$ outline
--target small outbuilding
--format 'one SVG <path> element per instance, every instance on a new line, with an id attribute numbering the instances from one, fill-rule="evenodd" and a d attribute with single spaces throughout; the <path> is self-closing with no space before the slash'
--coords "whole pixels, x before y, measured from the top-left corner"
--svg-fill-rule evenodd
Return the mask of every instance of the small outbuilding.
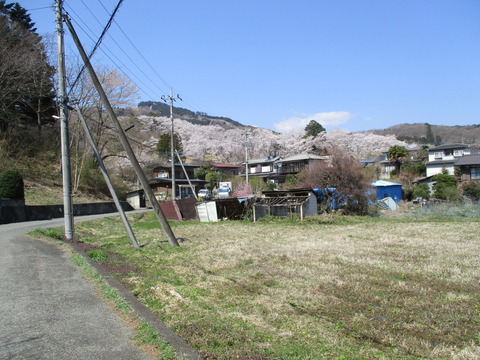
<path id="1" fill-rule="evenodd" d="M 305 216 L 312 216 L 317 214 L 317 199 L 312 189 L 295 189 L 297 190 L 279 191 L 262 191 L 262 197 L 256 199 L 253 208 L 253 222 L 268 215 L 280 217 L 288 217 L 297 214 L 302 221 Z"/>
<path id="2" fill-rule="evenodd" d="M 391 182 L 383 180 L 377 180 L 372 183 L 376 190 L 376 200 L 381 200 L 385 198 L 390 197 L 398 204 L 402 199 L 402 185 L 398 183 Z"/>

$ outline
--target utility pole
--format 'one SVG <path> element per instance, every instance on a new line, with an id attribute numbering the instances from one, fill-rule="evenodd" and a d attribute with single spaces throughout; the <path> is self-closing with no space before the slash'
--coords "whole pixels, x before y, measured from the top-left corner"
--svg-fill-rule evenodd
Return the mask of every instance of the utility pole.
<path id="1" fill-rule="evenodd" d="M 72 241 L 74 237 L 73 218 L 72 194 L 70 160 L 69 141 L 69 135 L 67 113 L 67 102 L 65 72 L 65 63 L 64 40 L 62 5 L 63 0 L 56 0 L 56 23 L 57 37 L 58 59 L 58 73 L 59 99 L 58 103 L 59 107 L 59 115 L 61 130 L 61 147 L 63 190 L 64 208 L 65 230 L 65 238 Z"/>
<path id="2" fill-rule="evenodd" d="M 85 132 L 87 139 L 91 146 L 100 168 L 113 199 L 121 218 L 131 242 L 134 248 L 139 248 L 139 245 L 132 230 L 124 211 L 122 207 L 112 183 L 99 152 L 94 140 L 88 127 L 85 119 L 78 104 L 75 104 L 75 108 L 78 114 Z"/>
<path id="3" fill-rule="evenodd" d="M 167 102 L 168 99 L 170 102 L 170 108 L 171 130 L 171 160 L 172 166 L 171 170 L 172 182 L 172 200 L 176 200 L 176 191 L 175 170 L 175 158 L 174 135 L 174 130 L 173 107 L 173 102 L 177 100 L 178 99 L 182 101 L 182 100 L 178 94 L 175 98 L 173 95 L 173 90 L 174 89 L 170 88 L 170 94 L 167 98 L 167 96 L 162 96 L 161 99 L 166 102 Z"/>
<path id="4" fill-rule="evenodd" d="M 199 200 L 197 195 L 195 191 L 195 187 L 192 184 L 189 177 L 187 172 L 184 166 L 180 156 L 178 152 L 176 150 L 175 152 L 179 160 L 179 162 L 186 177 L 190 187 L 194 196 L 197 201 Z"/>
<path id="5" fill-rule="evenodd" d="M 65 21 L 79 52 L 81 57 L 85 64 L 90 75 L 91 79 L 112 122 L 121 143 L 131 163 L 154 210 L 158 220 L 164 231 L 168 239 L 170 245 L 175 246 L 179 246 L 178 242 L 166 218 L 161 209 L 159 204 L 141 167 L 130 145 L 122 127 L 107 97 L 84 49 L 69 18 L 64 16 Z"/>
<path id="6" fill-rule="evenodd" d="M 242 130 L 242 135 L 246 136 L 245 137 L 244 148 L 245 146 L 245 167 L 246 173 L 245 171 L 246 177 L 246 182 L 248 185 L 249 181 L 249 177 L 248 158 L 248 137 L 250 133 L 248 130 L 244 130 L 243 132 Z"/>

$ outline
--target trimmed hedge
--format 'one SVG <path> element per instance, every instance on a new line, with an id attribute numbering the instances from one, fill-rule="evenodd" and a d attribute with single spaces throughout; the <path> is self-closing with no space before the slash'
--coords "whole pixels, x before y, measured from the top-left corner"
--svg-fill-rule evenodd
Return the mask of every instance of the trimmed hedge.
<path id="1" fill-rule="evenodd" d="M 24 185 L 23 178 L 20 173 L 16 170 L 7 170 L 0 174 L 0 198 L 5 199 L 20 200 L 24 200 Z"/>

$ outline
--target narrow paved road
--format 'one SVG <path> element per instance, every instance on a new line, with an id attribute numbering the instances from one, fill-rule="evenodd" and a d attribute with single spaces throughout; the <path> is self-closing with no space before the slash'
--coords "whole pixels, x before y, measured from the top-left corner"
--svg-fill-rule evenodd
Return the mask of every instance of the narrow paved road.
<path id="1" fill-rule="evenodd" d="M 102 300 L 98 298 L 93 284 L 82 278 L 79 268 L 68 260 L 68 255 L 60 246 L 49 242 L 32 239 L 23 234 L 35 228 L 59 226 L 63 225 L 63 219 L 0 225 L 0 359 L 150 359 L 145 353 L 131 344 L 132 330 L 117 317 Z M 86 221 L 93 217 L 81 217 Z"/>

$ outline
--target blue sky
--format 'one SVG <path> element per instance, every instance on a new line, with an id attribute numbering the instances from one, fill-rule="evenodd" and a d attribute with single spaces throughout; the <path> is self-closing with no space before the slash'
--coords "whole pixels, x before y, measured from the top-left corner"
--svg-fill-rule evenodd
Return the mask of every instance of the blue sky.
<path id="1" fill-rule="evenodd" d="M 339 128 L 355 131 L 384 128 L 402 123 L 428 123 L 438 125 L 459 125 L 480 124 L 480 1 L 476 0 L 244 0 L 186 0 L 168 1 L 124 0 L 102 48 L 95 56 L 94 61 L 119 66 L 142 90 L 141 100 L 160 101 L 160 97 L 169 93 L 170 87 L 185 100 L 175 105 L 212 115 L 229 117 L 241 123 L 282 131 L 304 127 L 309 120 L 315 119 L 329 130 Z M 110 16 L 104 8 L 111 12 L 117 4 L 116 0 L 65 0 L 66 7 L 86 49 L 91 49 Z M 27 9 L 41 34 L 55 32 L 53 0 L 18 0 Z M 67 45 L 67 56 L 75 52 L 73 45 Z"/>

